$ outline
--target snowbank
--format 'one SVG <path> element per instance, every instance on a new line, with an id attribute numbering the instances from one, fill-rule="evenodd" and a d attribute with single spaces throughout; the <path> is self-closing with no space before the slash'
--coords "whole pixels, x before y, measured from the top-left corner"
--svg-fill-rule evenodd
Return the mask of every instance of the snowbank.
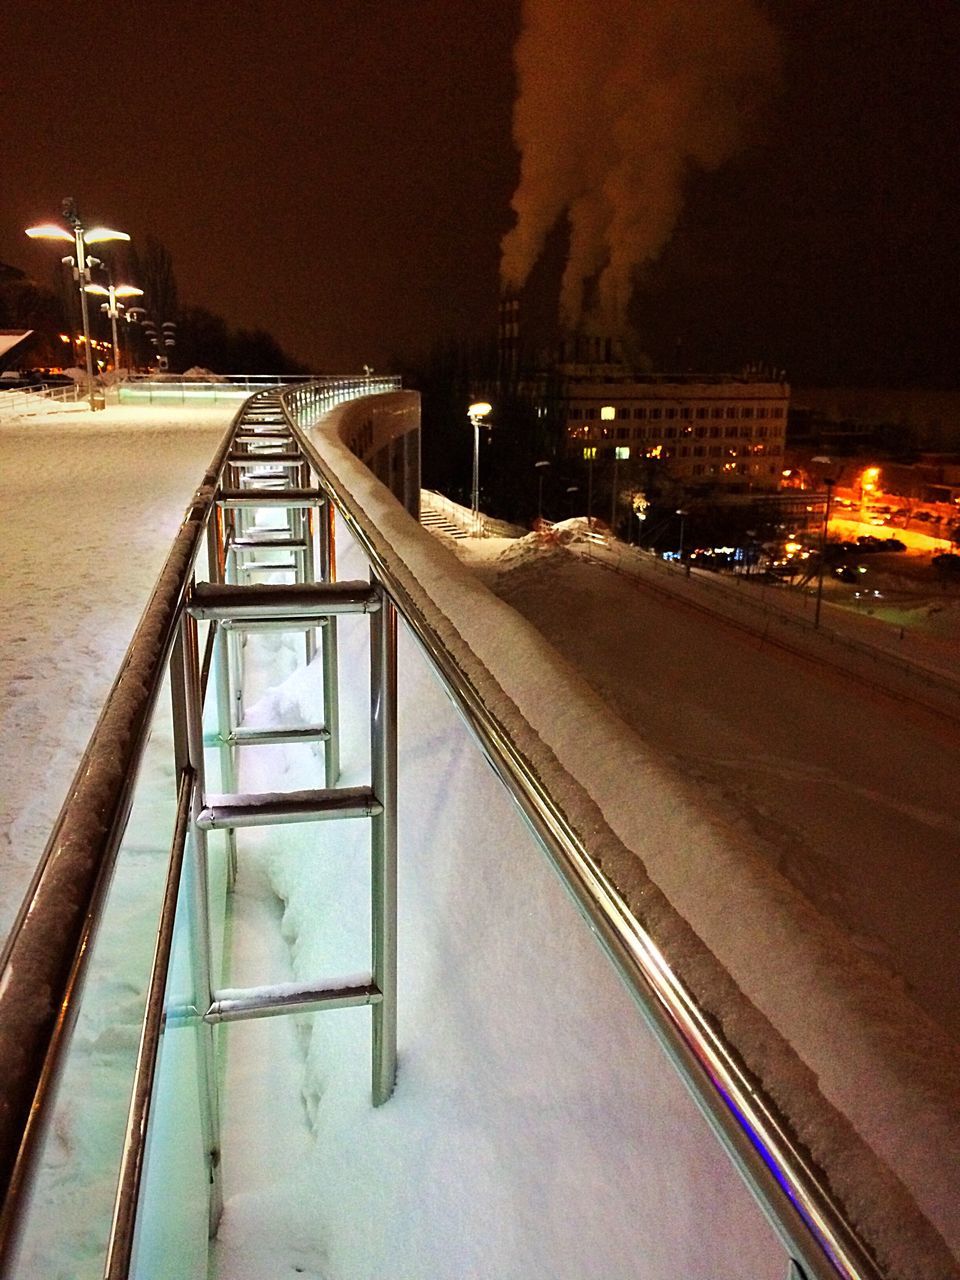
<path id="1" fill-rule="evenodd" d="M 631 902 L 707 1013 L 717 1020 L 793 1127 L 892 1276 L 955 1275 L 960 1243 L 960 1075 L 955 1048 L 878 966 L 872 964 L 744 841 L 701 804 L 513 610 L 501 603 L 443 547 L 417 526 L 335 439 L 336 426 L 349 406 L 331 415 L 322 436 L 323 456 L 378 529 L 377 550 L 442 637 L 491 710 L 501 719 L 604 868 Z"/>

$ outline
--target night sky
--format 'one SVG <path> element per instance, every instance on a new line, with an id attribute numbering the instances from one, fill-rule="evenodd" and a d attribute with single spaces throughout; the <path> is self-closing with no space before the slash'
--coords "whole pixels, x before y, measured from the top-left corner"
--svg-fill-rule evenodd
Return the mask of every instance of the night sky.
<path id="1" fill-rule="evenodd" d="M 267 328 L 291 354 L 318 369 L 347 369 L 412 357 L 439 336 L 488 334 L 495 325 L 501 238 L 514 221 L 509 205 L 521 170 L 510 127 L 517 86 L 512 53 L 522 26 L 516 0 L 290 0 L 278 3 L 67 4 L 25 0 L 0 14 L 3 117 L 0 258 L 48 282 L 53 248 L 27 243 L 22 227 L 57 216 L 63 196 L 75 196 L 85 219 L 160 238 L 172 253 L 182 301 L 219 311 L 232 325 Z M 643 347 L 660 367 L 732 368 L 752 359 L 783 367 L 793 380 L 957 385 L 960 236 L 960 7 L 952 0 L 774 0 L 760 5 L 781 47 L 778 83 L 753 110 L 741 143 L 717 170 L 688 177 L 677 221 L 657 261 L 646 267 L 628 314 Z M 527 288 L 552 300 L 567 247 L 562 225 Z M 564 98 L 591 124 L 591 99 L 573 79 Z M 634 1 L 638 24 L 670 3 Z M 599 0 L 590 9 L 600 24 L 607 5 Z"/>

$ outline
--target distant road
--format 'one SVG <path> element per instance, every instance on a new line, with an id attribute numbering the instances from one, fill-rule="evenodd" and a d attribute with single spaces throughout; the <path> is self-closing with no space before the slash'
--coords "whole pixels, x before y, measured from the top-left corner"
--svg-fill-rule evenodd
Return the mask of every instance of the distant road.
<path id="1" fill-rule="evenodd" d="M 955 945 L 960 906 L 960 791 L 955 784 L 960 764 L 960 730 L 952 723 L 870 685 L 870 660 L 859 659 L 860 679 L 762 640 L 762 636 L 659 590 L 657 580 L 634 582 L 574 556 L 552 556 L 541 564 L 523 561 L 497 579 L 497 593 L 533 622 L 638 734 L 676 766 L 709 806 L 737 826 L 816 907 L 907 982 L 919 1004 L 955 1038 L 960 1040 L 960 949 Z"/>

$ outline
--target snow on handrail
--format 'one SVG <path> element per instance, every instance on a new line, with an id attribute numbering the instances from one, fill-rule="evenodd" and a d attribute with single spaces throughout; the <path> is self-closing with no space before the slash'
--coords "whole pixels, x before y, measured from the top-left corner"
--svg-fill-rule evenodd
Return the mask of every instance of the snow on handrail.
<path id="1" fill-rule="evenodd" d="M 843 1211 L 794 1140 L 776 1108 L 743 1068 L 739 1054 L 702 1012 L 653 939 L 583 842 L 507 729 L 472 682 L 379 549 L 376 527 L 360 505 L 346 490 L 298 422 L 296 391 L 280 395 L 288 418 L 321 483 L 365 555 L 374 577 L 380 582 L 434 668 L 444 688 L 607 953 L 650 1026 L 790 1255 L 801 1265 L 808 1280 L 880 1280 L 880 1270 Z"/>

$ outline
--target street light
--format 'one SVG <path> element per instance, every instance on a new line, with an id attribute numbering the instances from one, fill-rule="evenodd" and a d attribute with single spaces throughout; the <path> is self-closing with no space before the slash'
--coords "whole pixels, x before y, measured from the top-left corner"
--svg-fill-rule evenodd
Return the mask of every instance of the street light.
<path id="1" fill-rule="evenodd" d="M 538 508 L 537 517 L 539 523 L 542 519 L 542 506 L 543 480 L 544 472 L 550 465 L 549 460 L 541 460 L 534 463 L 538 473 Z"/>
<path id="2" fill-rule="evenodd" d="M 687 509 L 683 508 L 677 508 L 676 513 L 680 518 L 679 544 L 678 555 L 678 559 L 681 563 L 683 559 L 684 541 L 684 522 L 685 518 L 688 513 Z"/>
<path id="3" fill-rule="evenodd" d="M 471 404 L 468 409 L 468 417 L 472 425 L 474 438 L 473 445 L 472 503 L 473 536 L 479 536 L 479 435 L 482 421 L 492 410 L 492 406 L 489 402 L 479 401 Z"/>
<path id="4" fill-rule="evenodd" d="M 75 256 L 63 257 L 62 262 L 71 266 L 80 291 L 82 322 L 84 340 L 88 397 L 91 409 L 95 409 L 93 362 L 87 299 L 85 289 L 91 282 L 91 267 L 100 261 L 87 255 L 88 245 L 118 240 L 129 241 L 130 237 L 127 233 L 100 226 L 88 229 L 84 229 L 72 197 L 63 201 L 62 210 L 63 217 L 70 225 L 70 230 L 56 223 L 42 224 L 26 229 L 26 235 L 31 238 L 63 241 L 74 244 Z"/>
<path id="5" fill-rule="evenodd" d="M 826 499 L 821 530 L 817 591 L 815 607 L 814 628 L 819 629 L 828 530 L 833 488 L 835 481 L 832 477 L 825 477 L 824 482 L 826 489 Z M 814 463 L 830 465 L 833 460 L 824 456 L 818 456 L 811 459 Z"/>
<path id="6" fill-rule="evenodd" d="M 611 515 L 610 522 L 612 533 L 616 534 L 616 496 L 618 473 L 618 466 L 619 456 L 614 446 L 613 463 L 613 475 L 611 497 Z M 616 408 L 612 405 L 601 406 L 600 414 L 601 420 L 606 422 L 616 420 Z"/>
<path id="7" fill-rule="evenodd" d="M 117 323 L 120 314 L 124 309 L 123 303 L 118 303 L 117 299 L 143 296 L 143 290 L 129 285 L 114 286 L 111 282 L 107 287 L 97 284 L 89 284 L 83 287 L 85 293 L 106 297 L 109 300 L 101 305 L 101 309 L 111 320 L 114 357 L 114 370 L 119 372 L 120 364 L 120 358 Z"/>

